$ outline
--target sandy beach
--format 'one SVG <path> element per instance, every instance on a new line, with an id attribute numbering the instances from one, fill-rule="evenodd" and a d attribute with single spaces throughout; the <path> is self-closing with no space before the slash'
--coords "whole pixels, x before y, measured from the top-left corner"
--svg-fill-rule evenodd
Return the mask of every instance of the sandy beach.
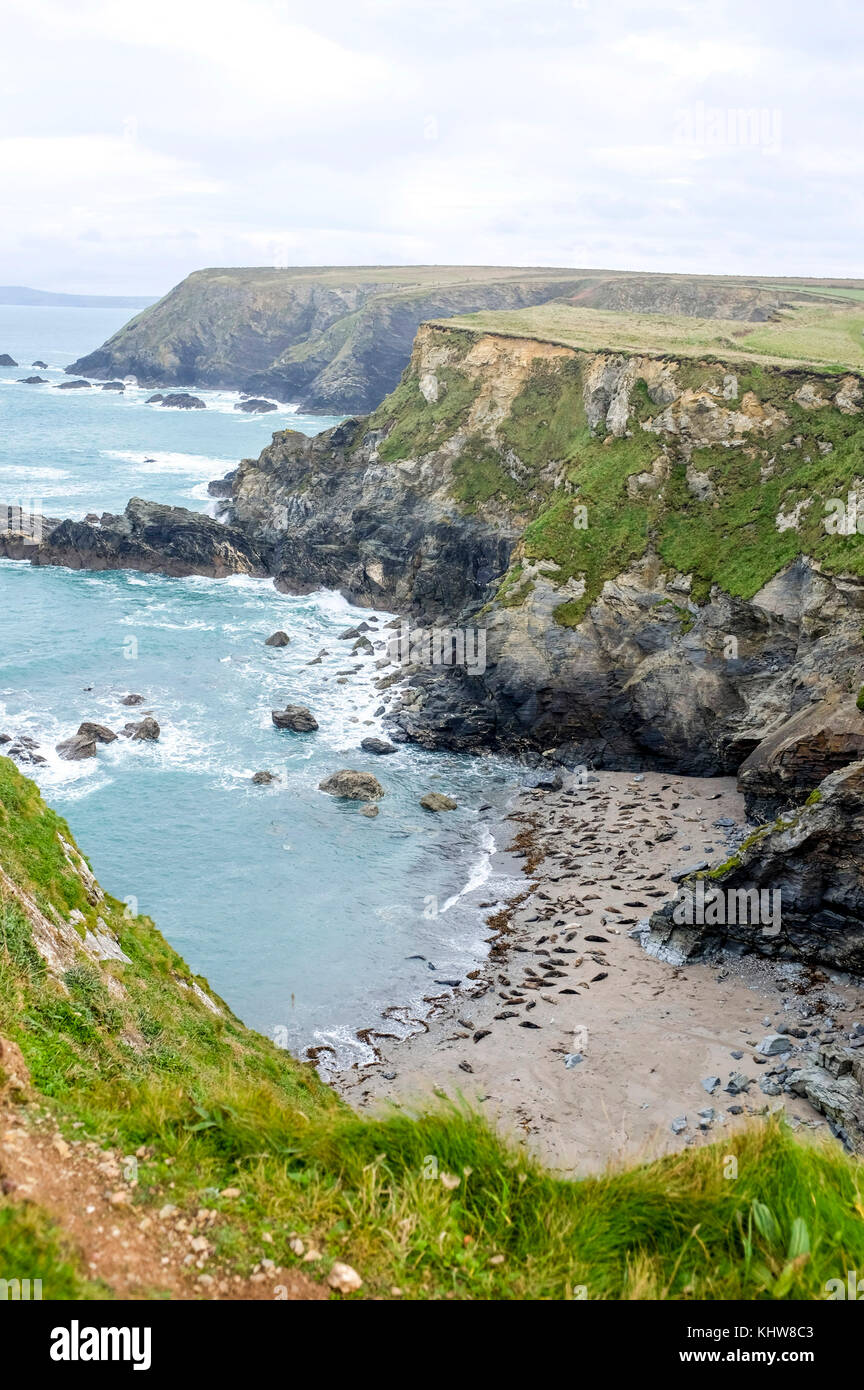
<path id="1" fill-rule="evenodd" d="M 783 1108 L 793 1124 L 828 1133 L 826 1121 L 805 1101 L 783 1093 L 772 1079 L 779 1064 L 799 1065 L 802 1055 L 864 1017 L 861 992 L 853 983 L 794 964 L 777 964 L 752 956 L 677 967 L 647 956 L 636 934 L 637 925 L 676 890 L 671 874 L 702 861 L 720 862 L 746 828 L 743 800 L 731 779 L 602 772 L 581 780 L 566 776 L 560 790 L 522 790 L 509 813 L 500 848 L 519 857 L 525 876 L 525 891 L 490 915 L 490 956 L 470 988 L 440 1003 L 417 1033 L 401 1042 L 378 1037 L 379 1060 L 332 1077 L 345 1098 L 360 1111 L 428 1105 L 435 1095 L 462 1096 L 485 1113 L 504 1132 L 563 1174 L 595 1172 L 611 1161 L 646 1157 L 714 1140 L 751 1115 Z M 789 1030 L 792 1052 L 784 1058 L 762 1056 L 757 1048 L 765 1035 Z"/>

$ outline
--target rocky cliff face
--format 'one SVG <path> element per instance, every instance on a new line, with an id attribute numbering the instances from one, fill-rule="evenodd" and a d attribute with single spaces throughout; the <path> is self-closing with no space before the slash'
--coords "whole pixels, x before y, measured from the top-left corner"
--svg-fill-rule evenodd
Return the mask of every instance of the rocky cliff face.
<path id="1" fill-rule="evenodd" d="M 415 332 L 422 320 L 489 308 L 522 308 L 571 292 L 591 281 L 586 272 L 464 267 L 347 268 L 329 269 L 203 270 L 191 275 L 155 305 L 134 318 L 100 348 L 70 366 L 70 373 L 99 377 L 134 375 L 142 385 L 189 386 L 237 389 L 293 403 L 308 411 L 334 414 L 372 410 L 397 383 L 409 357 Z"/>
<path id="2" fill-rule="evenodd" d="M 645 944 L 650 953 L 678 963 L 708 955 L 722 947 L 842 969 L 861 976 L 864 969 L 864 760 L 858 760 L 825 778 L 804 805 L 757 830 L 726 863 L 682 880 L 680 901 L 667 903 L 651 917 Z M 686 911 L 685 894 L 706 904 L 703 911 Z M 746 910 L 756 897 L 762 893 L 764 912 Z M 719 911 L 710 911 L 708 906 L 713 895 L 720 895 Z"/>
<path id="3" fill-rule="evenodd" d="M 746 761 L 744 784 L 761 810 L 791 804 L 834 768 L 864 753 L 864 717 L 855 705 L 863 668 L 864 547 L 858 534 L 832 535 L 824 525 L 828 498 L 845 498 L 860 468 L 863 397 L 860 380 L 763 367 L 734 372 L 717 363 L 581 352 L 556 345 L 426 325 L 420 330 L 405 379 L 378 411 L 311 440 L 283 431 L 258 461 L 245 461 L 232 477 L 225 515 L 261 549 L 279 585 L 291 591 L 329 583 L 365 604 L 396 608 L 418 623 L 449 621 L 483 630 L 486 670 L 421 665 L 394 720 L 404 735 L 434 746 L 558 750 L 562 757 L 613 767 L 659 766 L 700 773 L 729 773 Z"/>

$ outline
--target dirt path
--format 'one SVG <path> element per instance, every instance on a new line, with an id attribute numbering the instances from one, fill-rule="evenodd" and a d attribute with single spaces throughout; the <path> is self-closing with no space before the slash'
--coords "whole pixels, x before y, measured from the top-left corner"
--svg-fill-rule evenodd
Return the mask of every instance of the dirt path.
<path id="1" fill-rule="evenodd" d="M 777 966 L 753 957 L 677 968 L 650 958 L 629 932 L 676 889 L 670 872 L 703 860 L 722 860 L 732 826 L 744 824 L 743 804 L 732 779 L 600 773 L 583 789 L 525 793 L 518 802 L 512 821 L 531 890 L 512 915 L 509 928 L 476 989 L 447 1005 L 423 1032 L 399 1044 L 382 1043 L 381 1062 L 335 1078 L 344 1096 L 359 1110 L 386 1100 L 409 1105 L 427 1105 L 435 1088 L 473 1100 L 505 1131 L 566 1174 L 596 1171 L 615 1158 L 631 1159 L 715 1140 L 751 1114 L 783 1107 L 794 1123 L 823 1130 L 825 1122 L 804 1100 L 770 1093 L 777 1057 L 764 1058 L 756 1049 L 766 1034 L 788 1025 L 809 1037 L 794 1042 L 795 1056 L 832 1032 L 864 1016 L 861 993 L 793 965 Z M 735 1072 L 750 1082 L 735 1094 L 725 1090 Z M 709 1092 L 702 1082 L 713 1075 L 721 1082 Z"/>
<path id="2" fill-rule="evenodd" d="M 0 1094 L 0 1188 L 11 1201 L 35 1204 L 56 1221 L 80 1252 L 84 1269 L 93 1281 L 102 1281 L 119 1300 L 169 1295 L 173 1300 L 317 1300 L 329 1298 L 329 1291 L 297 1271 L 260 1264 L 246 1276 L 229 1274 L 216 1263 L 210 1237 L 225 1215 L 212 1210 L 183 1211 L 169 1201 L 154 1210 L 132 1205 L 135 1188 L 134 1167 L 124 1155 L 87 1140 L 64 1140 L 51 1116 L 31 1098 L 22 1057 L 15 1045 L 0 1039 L 2 1070 L 11 1080 Z M 50 1288 L 43 1287 L 43 1298 L 51 1298 Z"/>

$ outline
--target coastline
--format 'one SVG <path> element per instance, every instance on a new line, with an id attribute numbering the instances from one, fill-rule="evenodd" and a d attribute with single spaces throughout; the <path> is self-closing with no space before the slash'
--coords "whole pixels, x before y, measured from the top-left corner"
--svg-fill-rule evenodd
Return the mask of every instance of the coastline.
<path id="1" fill-rule="evenodd" d="M 864 996 L 856 983 L 793 963 L 748 956 L 677 966 L 648 956 L 638 940 L 637 925 L 676 891 L 670 874 L 705 858 L 719 862 L 745 830 L 744 804 L 732 778 L 700 778 L 661 773 L 600 772 L 580 788 L 566 774 L 561 789 L 519 789 L 503 822 L 513 831 L 493 856 L 493 878 L 506 860 L 521 859 L 525 888 L 487 917 L 489 954 L 468 985 L 430 1003 L 430 1012 L 402 1039 L 375 1034 L 376 1061 L 327 1074 L 327 1079 L 357 1111 L 383 1113 L 394 1105 L 417 1111 L 443 1095 L 472 1104 L 519 1144 L 565 1176 L 597 1172 L 612 1162 L 651 1157 L 720 1138 L 755 1115 L 783 1110 L 793 1127 L 829 1134 L 828 1122 L 800 1097 L 771 1093 L 772 1063 L 756 1050 L 762 1037 L 788 1026 L 802 1035 L 792 1046 L 797 1056 L 832 1036 L 835 1015 L 848 1027 Z M 748 1082 L 740 1093 L 725 1090 L 736 1073 Z M 720 1081 L 709 1093 L 703 1082 L 712 1075 Z"/>

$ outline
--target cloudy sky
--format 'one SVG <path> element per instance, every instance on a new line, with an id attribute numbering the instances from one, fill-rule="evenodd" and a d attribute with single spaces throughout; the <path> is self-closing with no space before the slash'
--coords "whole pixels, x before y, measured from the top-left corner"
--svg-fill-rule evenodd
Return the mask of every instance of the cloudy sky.
<path id="1" fill-rule="evenodd" d="M 863 8 L 858 0 L 823 0 L 817 10 L 799 0 L 234 0 L 4 0 L 0 48 L 0 283 L 82 292 L 159 294 L 198 266 L 243 264 L 470 263 L 864 276 Z"/>

